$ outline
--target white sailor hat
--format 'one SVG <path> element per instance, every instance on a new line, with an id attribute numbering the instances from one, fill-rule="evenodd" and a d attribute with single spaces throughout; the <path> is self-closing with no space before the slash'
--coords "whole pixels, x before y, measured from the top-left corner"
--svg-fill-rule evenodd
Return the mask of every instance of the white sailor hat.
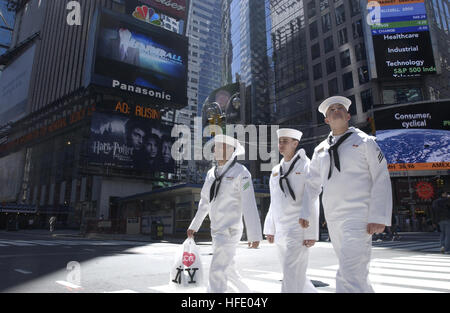
<path id="1" fill-rule="evenodd" d="M 224 143 L 231 146 L 235 147 L 235 152 L 233 153 L 237 156 L 245 154 L 245 149 L 240 143 L 238 140 L 232 137 L 225 135 L 221 134 L 214 136 L 214 142 L 217 143 Z"/>
<path id="2" fill-rule="evenodd" d="M 334 96 L 327 99 L 321 103 L 318 109 L 320 113 L 322 113 L 326 118 L 326 113 L 330 105 L 331 106 L 333 104 L 341 104 L 346 108 L 347 112 L 349 108 L 352 103 L 351 100 L 345 97 L 339 96 Z"/>
<path id="3" fill-rule="evenodd" d="M 284 128 L 286 129 L 281 129 L 277 130 L 277 132 L 278 138 L 282 137 L 286 137 L 294 139 L 300 141 L 302 137 L 303 133 L 300 131 L 294 129 Z"/>

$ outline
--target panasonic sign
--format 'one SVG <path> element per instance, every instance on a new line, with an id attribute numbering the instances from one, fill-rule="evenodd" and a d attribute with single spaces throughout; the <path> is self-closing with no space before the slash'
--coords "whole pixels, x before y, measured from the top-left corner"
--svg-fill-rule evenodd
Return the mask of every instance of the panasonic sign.
<path id="1" fill-rule="evenodd" d="M 112 87 L 121 89 L 121 90 L 130 92 L 143 95 L 152 97 L 157 99 L 161 99 L 169 101 L 173 100 L 172 99 L 171 95 L 165 92 L 155 91 L 151 89 L 143 88 L 138 86 L 122 83 L 121 82 L 117 80 L 113 80 L 112 83 Z"/>

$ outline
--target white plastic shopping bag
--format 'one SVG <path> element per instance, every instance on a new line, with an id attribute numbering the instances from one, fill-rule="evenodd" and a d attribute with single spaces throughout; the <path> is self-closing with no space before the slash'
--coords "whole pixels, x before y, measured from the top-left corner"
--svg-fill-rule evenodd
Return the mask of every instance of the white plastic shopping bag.
<path id="1" fill-rule="evenodd" d="M 188 237 L 176 252 L 174 262 L 171 269 L 170 278 L 170 284 L 176 288 L 182 288 L 199 287 L 203 285 L 203 279 L 204 275 L 201 261 L 199 248 L 195 243 L 194 239 Z"/>

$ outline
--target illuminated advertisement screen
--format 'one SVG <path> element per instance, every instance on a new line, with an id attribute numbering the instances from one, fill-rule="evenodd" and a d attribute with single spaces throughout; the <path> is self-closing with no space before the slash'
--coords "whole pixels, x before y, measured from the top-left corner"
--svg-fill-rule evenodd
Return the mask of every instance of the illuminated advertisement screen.
<path id="1" fill-rule="evenodd" d="M 145 172 L 159 172 L 174 173 L 175 169 L 175 162 L 171 154 L 171 150 L 174 140 L 171 136 L 172 127 L 160 123 L 159 121 L 139 118 L 134 116 L 126 116 L 119 114 L 103 113 L 95 112 L 92 118 L 91 127 L 91 134 L 89 142 L 89 163 L 92 165 L 109 166 L 119 168 L 138 170 Z"/>
<path id="2" fill-rule="evenodd" d="M 390 171 L 415 170 L 450 170 L 450 121 L 444 113 L 450 105 L 450 101 L 439 101 L 441 102 L 421 103 L 414 105 L 408 105 L 389 109 L 383 109 L 374 111 L 374 117 L 375 121 L 377 142 L 384 154 L 388 162 Z"/>
<path id="3" fill-rule="evenodd" d="M 92 83 L 112 88 L 121 91 L 130 95 L 134 95 L 148 99 L 148 103 L 178 107 L 184 107 L 187 103 L 187 67 L 188 41 L 185 37 L 153 25 L 136 21 L 131 17 L 117 15 L 106 11 L 101 14 L 97 35 L 94 70 L 91 79 Z"/>
<path id="4" fill-rule="evenodd" d="M 377 76 L 381 79 L 386 78 L 410 78 L 419 77 L 429 74 L 436 74 L 436 69 L 429 29 L 425 4 L 424 0 L 379 0 L 378 2 L 369 1 L 369 15 L 373 20 L 371 27 L 372 37 L 376 61 Z M 373 3 L 378 3 L 378 5 L 373 5 Z"/>
<path id="5" fill-rule="evenodd" d="M 126 6 L 128 13 L 131 12 L 136 17 L 142 18 L 151 21 L 152 17 L 156 14 L 155 10 L 178 20 L 182 19 L 182 20 L 186 19 L 187 11 L 188 8 L 186 0 L 126 0 Z"/>

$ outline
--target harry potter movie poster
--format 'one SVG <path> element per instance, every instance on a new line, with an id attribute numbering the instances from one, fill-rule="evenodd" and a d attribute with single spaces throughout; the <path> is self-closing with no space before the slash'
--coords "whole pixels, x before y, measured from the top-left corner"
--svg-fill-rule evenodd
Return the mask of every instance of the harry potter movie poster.
<path id="1" fill-rule="evenodd" d="M 145 171 L 146 172 L 161 172 L 174 173 L 175 167 L 175 163 L 170 152 L 174 141 L 171 135 L 171 126 L 164 125 L 157 121 L 119 115 L 99 113 L 95 113 L 92 118 L 91 129 L 91 135 L 89 143 L 89 164 Z"/>

